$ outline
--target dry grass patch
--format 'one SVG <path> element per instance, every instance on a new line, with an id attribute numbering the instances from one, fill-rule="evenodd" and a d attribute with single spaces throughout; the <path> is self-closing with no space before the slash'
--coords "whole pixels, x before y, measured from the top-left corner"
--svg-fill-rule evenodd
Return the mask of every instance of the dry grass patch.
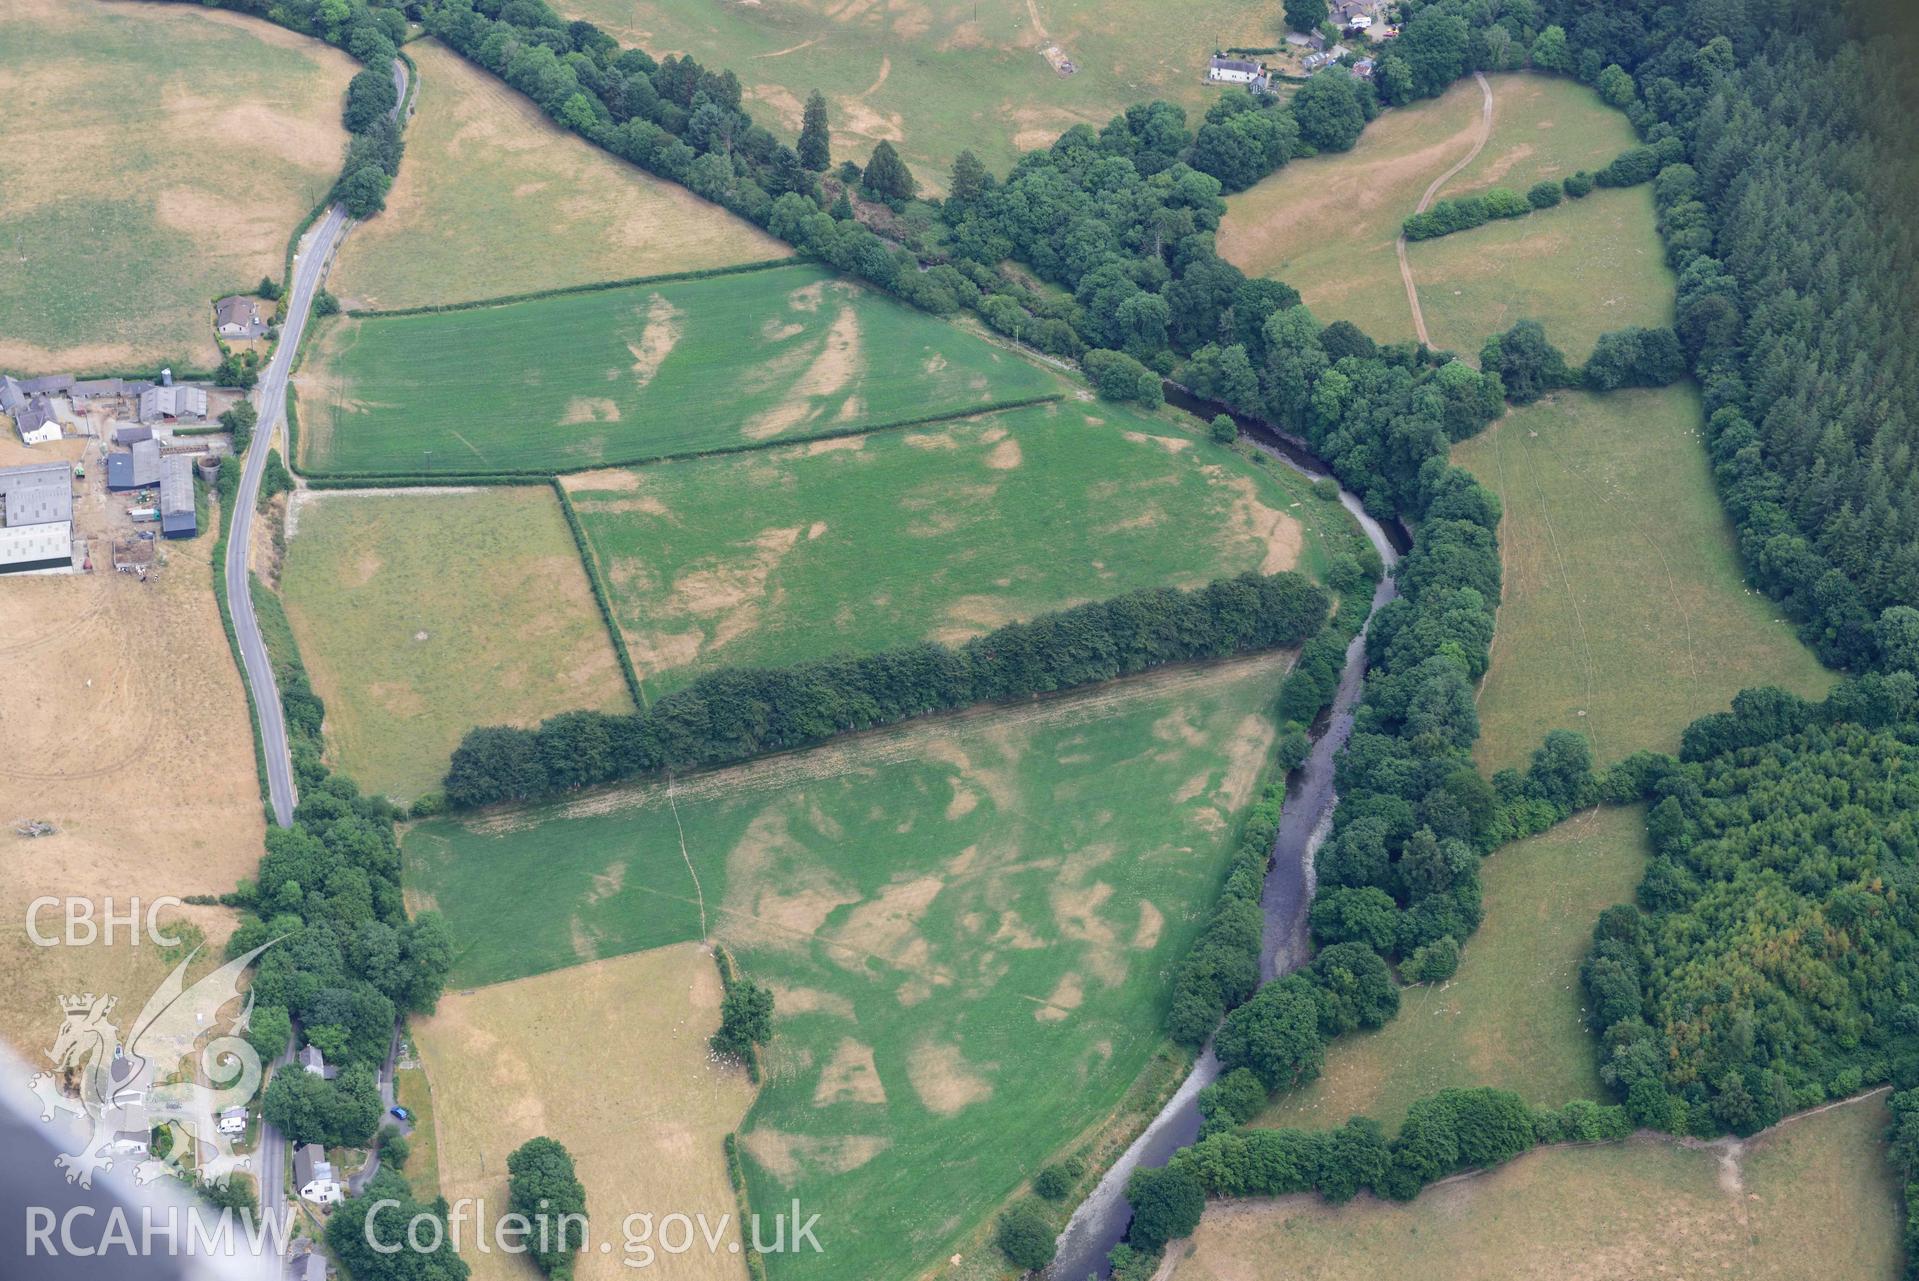
<path id="1" fill-rule="evenodd" d="M 1480 128 L 1483 93 L 1472 79 L 1462 79 L 1436 99 L 1385 112 L 1368 127 L 1353 151 L 1296 161 L 1246 192 L 1232 196 L 1217 238 L 1220 254 L 1249 274 L 1276 277 L 1295 287 L 1321 321 L 1350 320 L 1382 343 L 1416 337 L 1394 251 L 1401 224 L 1414 210 L 1428 185 L 1470 152 Z M 1459 195 L 1497 183 L 1522 190 L 1535 181 L 1602 166 L 1633 141 L 1625 116 L 1605 106 L 1592 91 L 1572 81 L 1515 73 L 1489 77 L 1495 97 L 1492 130 L 1484 150 L 1438 194 Z M 1477 351 L 1483 332 L 1462 340 L 1435 327 L 1431 288 L 1451 287 L 1448 276 L 1418 273 L 1421 300 L 1435 343 Z M 1434 245 L 1470 239 L 1470 233 Z"/>
<path id="2" fill-rule="evenodd" d="M 245 696 L 228 651 L 211 588 L 210 537 L 164 545 L 165 565 L 145 583 L 112 572 L 9 578 L 0 592 L 0 722 L 8 747 L 0 772 L 0 968 L 10 979 L 0 997 L 0 1035 L 29 1055 L 45 1050 L 59 1022 L 58 994 L 109 989 L 140 1000 L 167 968 L 152 945 L 72 950 L 33 947 L 25 934 L 25 905 L 40 895 L 112 897 L 122 913 L 131 899 L 223 893 L 254 872 L 261 854 L 264 824 Z M 231 930 L 231 913 L 219 908 L 187 908 L 183 912 L 216 944 Z M 11 822 L 27 817 L 53 822 L 56 835 L 30 840 L 14 836 Z M 97 476 L 77 504 L 84 528 L 105 501 Z M 0 449 L 0 466 L 19 462 L 17 445 Z"/>
<path id="3" fill-rule="evenodd" d="M 343 53 L 257 19 L 184 5 L 13 0 L 0 9 L 0 98 L 0 146 L 15 177 L 0 195 L 0 244 L 7 246 L 0 281 L 0 367 L 33 371 L 165 362 L 208 368 L 218 359 L 209 304 L 214 297 L 251 287 L 263 274 L 280 275 L 287 235 L 336 177 L 347 136 L 339 118 L 342 94 L 357 65 Z"/>
<path id="4" fill-rule="evenodd" d="M 351 305 L 390 308 L 471 300 L 598 281 L 697 270 L 789 255 L 789 247 L 677 184 L 647 174 L 557 127 L 525 97 L 429 38 L 407 48 L 421 72 L 417 111 L 408 131 L 408 155 L 381 216 L 354 230 L 333 269 L 333 289 Z"/>
<path id="5" fill-rule="evenodd" d="M 286 608 L 316 689 L 327 702 L 327 744 L 342 770 L 369 790 L 406 800 L 436 786 L 461 735 L 475 724 L 531 723 L 553 713 L 583 707 L 617 710 L 631 706 L 579 557 L 552 492 L 543 488 L 490 488 L 475 491 L 305 492 L 281 575 Z"/>
<path id="6" fill-rule="evenodd" d="M 1220 90 L 1204 81 L 1204 63 L 1217 44 L 1267 46 L 1279 43 L 1279 11 L 1256 0 L 1222 0 L 1207 7 L 1203 24 L 1190 6 L 1135 0 L 789 0 L 777 4 L 745 0 L 572 0 L 560 7 L 565 16 L 589 19 L 628 44 L 641 46 L 657 57 L 687 51 L 709 67 L 732 69 L 743 82 L 746 109 L 759 121 L 790 139 L 800 127 L 805 98 L 817 88 L 827 95 L 835 163 L 848 157 L 863 163 L 879 140 L 892 141 L 926 188 L 943 191 L 954 155 L 969 147 L 995 172 L 1005 173 L 1021 151 L 1044 147 L 1075 123 L 1099 126 L 1134 103 L 1160 98 L 1180 104 L 1195 121 Z M 1056 45 L 1079 69 L 1071 76 L 1058 75 L 1041 50 Z"/>
<path id="7" fill-rule="evenodd" d="M 1752 1281 L 1804 1281 L 1811 1277 L 1891 1281 L 1901 1275 L 1899 1199 L 1882 1152 L 1889 1115 L 1882 1093 L 1791 1120 L 1747 1143 L 1706 1145 L 1648 1136 L 1609 1146 L 1543 1148 L 1492 1172 L 1442 1182 L 1409 1204 L 1389 1204 L 1365 1196 L 1338 1208 L 1306 1196 L 1214 1205 L 1191 1240 L 1174 1245 L 1165 1274 L 1178 1281 L 1262 1281 L 1275 1276 L 1273 1259 L 1285 1259 L 1283 1276 L 1300 1281 L 1628 1281 L 1656 1278 L 1738 1277 Z"/>
<path id="8" fill-rule="evenodd" d="M 606 1281 L 631 1275 L 617 1249 L 621 1220 L 632 1213 L 704 1215 L 710 1225 L 729 1215 L 726 1243 L 741 1240 L 721 1142 L 745 1114 L 754 1093 L 742 1071 L 713 1058 L 706 1040 L 718 1027 L 721 990 L 714 961 L 705 948 L 689 942 L 443 998 L 435 1015 L 413 1029 L 433 1090 L 439 1185 L 448 1198 L 484 1198 L 489 1208 L 506 1206 L 506 1157 L 524 1141 L 545 1134 L 568 1147 L 586 1190 L 594 1237 L 616 1242 L 614 1253 L 582 1253 L 576 1272 L 581 1281 Z M 656 1260 L 664 1275 L 687 1278 L 743 1278 L 743 1259 L 722 1244 L 717 1256 L 700 1249 Z M 535 1281 L 538 1275 L 526 1258 L 467 1250 L 461 1251 L 477 1281 Z"/>

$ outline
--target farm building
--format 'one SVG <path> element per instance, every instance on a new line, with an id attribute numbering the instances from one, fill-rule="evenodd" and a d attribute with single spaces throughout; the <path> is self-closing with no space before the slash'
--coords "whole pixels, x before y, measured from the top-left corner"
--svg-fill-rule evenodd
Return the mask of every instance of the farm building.
<path id="1" fill-rule="evenodd" d="M 0 511 L 4 511 L 5 525 L 0 527 L 0 573 L 71 567 L 72 478 L 70 465 L 63 461 L 0 469 Z"/>
<path id="2" fill-rule="evenodd" d="M 26 395 L 19 381 L 10 375 L 0 375 L 0 413 L 13 414 L 26 403 Z"/>
<path id="3" fill-rule="evenodd" d="M 1251 60 L 1214 55 L 1209 61 L 1207 74 L 1209 81 L 1221 83 L 1250 84 L 1259 77 L 1262 69 L 1259 64 Z"/>
<path id="4" fill-rule="evenodd" d="M 12 411 L 18 432 L 23 443 L 29 445 L 52 442 L 61 439 L 62 429 L 49 397 L 45 395 L 33 395 L 17 410 Z"/>
<path id="5" fill-rule="evenodd" d="M 162 533 L 169 538 L 192 537 L 198 533 L 191 457 L 183 454 L 167 455 L 161 459 L 159 507 Z"/>
<path id="6" fill-rule="evenodd" d="M 77 401 L 125 396 L 136 397 L 151 386 L 151 382 L 108 378 L 73 382 L 67 393 L 72 400 Z"/>
<path id="7" fill-rule="evenodd" d="M 124 491 L 150 487 L 161 480 L 161 456 L 159 443 L 150 437 L 134 443 L 129 450 L 108 455 L 107 487 L 109 491 Z"/>
<path id="8" fill-rule="evenodd" d="M 142 441 L 154 440 L 154 430 L 149 426 L 121 426 L 115 430 L 115 441 L 119 444 L 129 446 Z"/>
<path id="9" fill-rule="evenodd" d="M 222 338 L 248 340 L 259 338 L 264 334 L 267 327 L 260 314 L 258 305 L 253 299 L 242 296 L 231 296 L 217 301 L 215 305 L 216 331 Z"/>
<path id="10" fill-rule="evenodd" d="M 70 394 L 75 381 L 72 375 L 50 375 L 37 378 L 22 380 L 18 383 L 18 388 L 28 396 L 38 395 L 63 396 Z"/>
<path id="11" fill-rule="evenodd" d="M 207 407 L 207 395 L 203 388 L 167 384 L 151 386 L 139 394 L 138 415 L 140 422 L 148 423 L 164 419 L 181 420 L 204 420 Z"/>

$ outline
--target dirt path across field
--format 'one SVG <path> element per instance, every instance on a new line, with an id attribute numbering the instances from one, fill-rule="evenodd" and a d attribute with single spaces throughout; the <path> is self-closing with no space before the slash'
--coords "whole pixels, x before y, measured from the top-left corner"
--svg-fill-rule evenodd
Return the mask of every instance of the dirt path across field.
<path id="1" fill-rule="evenodd" d="M 1479 133 L 1470 151 L 1452 167 L 1433 180 L 1423 194 L 1415 209 L 1415 214 L 1426 212 L 1443 186 L 1475 160 L 1489 140 L 1492 131 L 1494 102 L 1491 85 L 1483 73 L 1475 72 L 1474 76 L 1483 94 L 1482 114 Z M 1422 345 L 1431 346 L 1408 257 L 1406 237 L 1402 234 L 1396 241 L 1397 260 L 1418 339 Z"/>

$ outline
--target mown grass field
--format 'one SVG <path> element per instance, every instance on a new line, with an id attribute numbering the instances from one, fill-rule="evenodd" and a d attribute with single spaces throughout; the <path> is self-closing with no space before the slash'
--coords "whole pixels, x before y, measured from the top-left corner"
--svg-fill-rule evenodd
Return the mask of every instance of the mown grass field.
<path id="1" fill-rule="evenodd" d="M 1170 966 L 1189 944 L 1215 894 L 1235 816 L 1254 793 L 1276 731 L 1267 714 L 1288 661 L 1274 656 L 1150 675 L 1060 699 L 921 722 L 684 780 L 617 789 L 546 810 L 417 824 L 404 840 L 409 900 L 444 912 L 456 940 L 452 987 L 488 984 L 708 935 L 731 946 L 746 973 L 776 991 L 775 1036 L 765 1055 L 766 1081 L 741 1131 L 753 1204 L 784 1205 L 793 1195 L 821 1214 L 826 1255 L 769 1259 L 773 1277 L 911 1277 L 940 1259 L 1046 1159 L 1114 1110 L 1158 1045 Z"/>
<path id="2" fill-rule="evenodd" d="M 1016 619 L 1146 586 L 1194 586 L 1242 571 L 1294 568 L 1319 576 L 1331 556 L 1358 546 L 1359 532 L 1340 506 L 1315 498 L 1301 477 L 1211 444 L 1171 414 L 1150 416 L 1113 404 L 1071 401 L 1018 409 L 944 425 L 565 478 L 635 664 L 650 692 L 662 692 L 715 665 L 780 665 L 839 652 L 863 653 L 931 638 L 954 643 Z"/>
<path id="3" fill-rule="evenodd" d="M 1282 24 L 1278 9 L 1246 0 L 1225 0 L 1199 14 L 1189 7 L 1138 0 L 936 0 L 799 0 L 774 4 L 713 4 L 700 0 L 571 0 L 560 6 L 566 16 L 590 19 L 626 43 L 654 53 L 690 52 L 709 68 L 734 70 L 744 84 L 746 105 L 755 118 L 790 138 L 798 132 L 805 97 L 817 88 L 828 98 L 836 163 L 849 157 L 863 164 L 879 140 L 893 141 L 922 182 L 943 189 L 954 155 L 969 147 L 996 173 L 1004 174 L 1021 151 L 1044 147 L 1077 122 L 1099 126 L 1134 103 L 1160 98 L 1180 104 L 1196 122 L 1221 88 L 1204 82 L 1206 59 L 1218 46 L 1277 46 Z M 1068 77 L 1055 72 L 1040 51 L 1057 44 L 1079 69 Z"/>
<path id="4" fill-rule="evenodd" d="M 408 129 L 408 153 L 383 213 L 348 236 L 330 275 L 330 287 L 350 307 L 396 308 L 474 300 L 607 280 L 641 277 L 785 257 L 789 247 L 679 186 L 647 174 L 557 127 L 529 100 L 429 38 L 407 46 L 419 72 L 417 111 Z"/>
<path id="5" fill-rule="evenodd" d="M 325 700 L 327 748 L 336 766 L 367 790 L 407 801 L 437 786 L 460 735 L 476 724 L 533 723 L 550 714 L 582 707 L 622 710 L 632 705 L 558 501 L 547 487 L 451 490 L 309 492 L 302 498 L 282 569 L 282 595 L 316 692 Z"/>
<path id="6" fill-rule="evenodd" d="M 1505 510 L 1499 535 L 1505 582 L 1490 670 L 1481 687 L 1478 760 L 1485 770 L 1523 765 L 1549 729 L 1574 729 L 1588 737 L 1600 762 L 1617 761 L 1639 748 L 1673 751 L 1691 719 L 1724 708 L 1741 688 L 1773 683 L 1810 697 L 1821 697 L 1833 680 L 1764 596 L 1744 586 L 1733 533 L 1715 493 L 1702 440 L 1699 397 L 1687 386 L 1596 395 L 1571 391 L 1518 410 L 1454 451 L 1454 458 L 1500 496 Z"/>
<path id="7" fill-rule="evenodd" d="M 1587 811 L 1543 834 L 1499 849 L 1482 865 L 1486 919 L 1465 946 L 1459 971 L 1448 983 L 1404 988 L 1399 1016 L 1379 1031 L 1342 1038 L 1330 1046 L 1320 1080 L 1303 1089 L 1278 1095 L 1256 1124 L 1330 1129 L 1356 1114 L 1374 1117 L 1392 1130 L 1414 1100 L 1443 1088 L 1488 1085 L 1514 1090 L 1531 1103 L 1556 1106 L 1575 1098 L 1603 1099 L 1577 968 L 1590 947 L 1592 927 L 1604 909 L 1632 899 L 1646 861 L 1643 808 L 1635 806 Z"/>
<path id="8" fill-rule="evenodd" d="M 962 330 L 811 266 L 795 265 L 730 276 L 590 292 L 456 312 L 340 320 L 327 324 L 297 381 L 304 463 L 318 472 L 453 473 L 566 470 L 853 431 L 1054 393 L 1065 387 L 1057 377 Z"/>
<path id="9" fill-rule="evenodd" d="M 1901 1275 L 1901 1206 L 1883 1154 L 1889 1112 L 1883 1094 L 1791 1120 L 1732 1151 L 1650 1137 L 1603 1146 L 1550 1148 L 1530 1153 L 1495 1171 L 1430 1188 L 1409 1204 L 1384 1203 L 1366 1195 L 1337 1208 L 1304 1196 L 1212 1206 L 1194 1237 L 1173 1247 L 1176 1281 L 1261 1281 L 1276 1275 L 1307 1281 L 1471 1281 L 1495 1275 L 1507 1281 L 1620 1281 L 1627 1278 L 1739 1277 L 1762 1281 L 1803 1281 L 1814 1276 L 1893 1281 Z"/>
<path id="10" fill-rule="evenodd" d="M 23 374 L 163 363 L 203 369 L 217 361 L 210 306 L 215 296 L 249 290 L 263 274 L 280 275 L 287 236 L 336 179 L 347 136 L 339 118 L 345 86 L 358 67 L 345 54 L 260 20 L 183 5 L 13 0 L 1 8 L 0 153 L 6 155 L 9 178 L 0 192 L 0 368 Z"/>
<path id="11" fill-rule="evenodd" d="M 1472 230 L 1408 246 L 1408 255 L 1433 346 L 1458 351 L 1476 360 L 1486 338 L 1523 319 L 1537 320 L 1572 363 L 1585 361 L 1601 333 L 1630 326 L 1668 326 L 1673 320 L 1675 276 L 1665 262 L 1657 231 L 1650 185 L 1633 188 L 1595 190 L 1588 197 L 1516 220 L 1494 222 Z"/>
<path id="12" fill-rule="evenodd" d="M 503 1213 L 508 1197 L 506 1158 L 519 1145 L 542 1134 L 566 1145 L 587 1192 L 593 1239 L 611 1242 L 613 1251 L 581 1253 L 575 1274 L 582 1281 L 605 1281 L 657 1271 L 670 1277 L 745 1281 L 741 1232 L 721 1142 L 746 1113 L 754 1094 L 743 1069 L 714 1058 L 706 1041 L 720 1025 L 721 986 L 713 957 L 696 943 L 684 943 L 544 976 L 442 997 L 436 1014 L 413 1025 L 425 1066 L 434 1084 L 441 1188 L 449 1199 L 475 1198 Z M 675 1256 L 660 1251 L 666 1237 L 647 1242 L 654 1255 L 623 1252 L 623 1241 L 641 1232 L 627 1216 L 650 1213 L 655 1223 L 673 1213 L 702 1217 L 721 1238 L 716 1251 L 695 1233 L 695 1249 Z M 524 1256 L 462 1249 L 477 1281 L 525 1281 L 538 1275 Z M 772 1240 L 771 1206 L 763 1240 Z"/>
<path id="13" fill-rule="evenodd" d="M 1295 161 L 1246 192 L 1231 197 L 1218 237 L 1219 253 L 1249 274 L 1279 278 L 1294 287 L 1322 322 L 1347 319 L 1381 342 L 1408 341 L 1416 337 L 1394 248 L 1402 223 L 1416 208 L 1427 187 L 1470 153 L 1481 129 L 1482 92 L 1470 77 L 1455 84 L 1441 97 L 1384 113 L 1369 125 L 1353 151 Z M 1515 73 L 1490 77 L 1494 95 L 1493 123 L 1485 148 L 1438 193 L 1459 196 L 1495 183 L 1523 190 L 1534 182 L 1604 165 L 1633 141 L 1627 120 L 1574 80 Z M 1485 333 L 1460 338 L 1449 325 L 1444 341 L 1435 325 L 1435 293 L 1457 288 L 1448 272 L 1485 269 L 1471 249 L 1461 249 L 1465 262 L 1437 258 L 1430 278 L 1420 256 L 1430 249 L 1468 241 L 1475 232 L 1410 247 L 1423 307 L 1436 344 L 1476 354 Z M 1669 306 L 1669 282 L 1658 297 Z"/>

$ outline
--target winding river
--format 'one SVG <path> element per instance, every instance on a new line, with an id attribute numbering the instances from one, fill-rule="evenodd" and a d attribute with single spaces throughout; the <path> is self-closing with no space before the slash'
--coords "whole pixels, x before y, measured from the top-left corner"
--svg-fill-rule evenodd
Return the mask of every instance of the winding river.
<path id="1" fill-rule="evenodd" d="M 1263 982 L 1294 970 L 1308 958 L 1306 915 L 1314 886 L 1313 855 L 1330 826 L 1334 802 L 1334 760 L 1350 736 L 1366 670 L 1364 630 L 1349 645 L 1334 701 L 1316 723 L 1312 748 L 1306 761 L 1289 776 L 1283 812 L 1262 894 L 1264 925 L 1260 970 Z M 1045 1275 L 1057 1281 L 1077 1281 L 1111 1275 L 1106 1255 L 1124 1238 L 1131 1211 L 1123 1190 L 1134 1169 L 1163 1166 L 1176 1150 L 1193 1142 L 1201 1126 L 1197 1095 L 1220 1075 L 1218 1062 L 1210 1041 L 1186 1079 L 1154 1120 L 1114 1164 L 1075 1212 L 1058 1241 L 1057 1256 Z M 1330 470 L 1300 442 L 1259 421 L 1233 414 L 1245 439 L 1286 466 L 1314 479 L 1327 478 Z M 1390 571 L 1406 541 L 1403 528 L 1388 530 L 1366 512 L 1356 495 L 1341 489 L 1340 502 L 1352 514 L 1388 568 L 1373 596 L 1367 621 L 1396 594 Z M 1206 418 L 1224 409 L 1168 384 L 1168 401 Z"/>

